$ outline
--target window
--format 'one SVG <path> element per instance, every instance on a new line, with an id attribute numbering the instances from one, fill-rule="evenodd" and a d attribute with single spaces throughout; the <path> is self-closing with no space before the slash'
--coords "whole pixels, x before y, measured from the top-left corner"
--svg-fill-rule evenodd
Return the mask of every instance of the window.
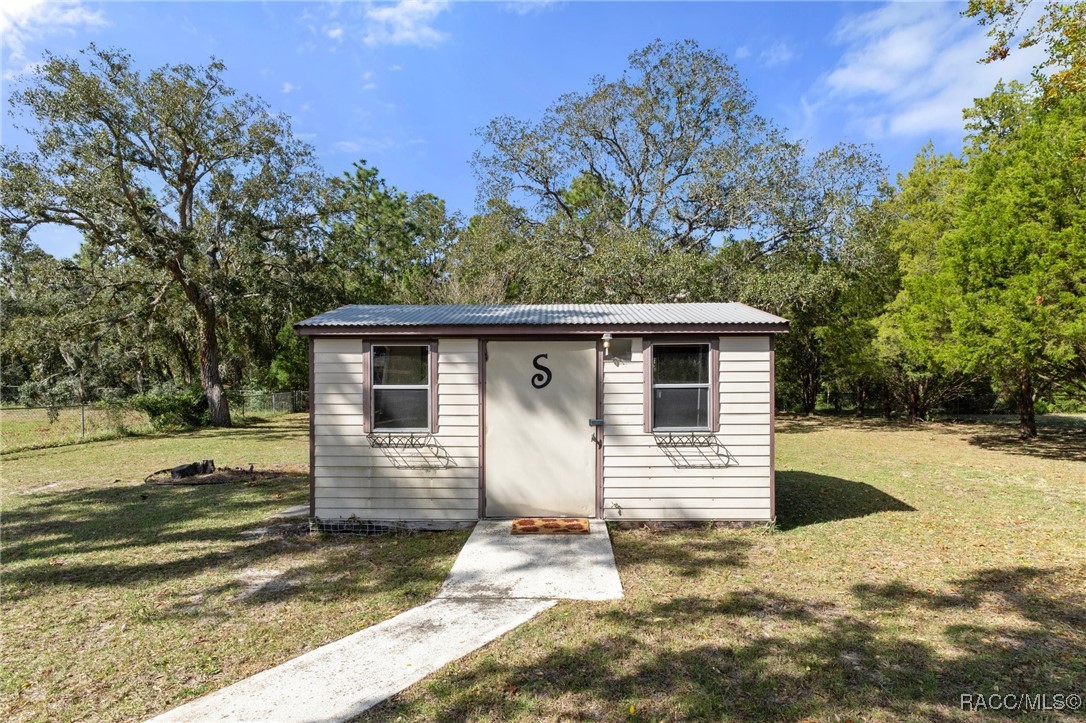
<path id="1" fill-rule="evenodd" d="M 428 345 L 372 345 L 371 350 L 372 406 L 372 431 L 430 431 L 430 349 Z"/>
<path id="2" fill-rule="evenodd" d="M 652 430 L 660 431 L 677 430 L 709 430 L 712 409 L 711 398 L 710 344 L 653 344 L 651 356 L 652 377 L 651 398 Z"/>

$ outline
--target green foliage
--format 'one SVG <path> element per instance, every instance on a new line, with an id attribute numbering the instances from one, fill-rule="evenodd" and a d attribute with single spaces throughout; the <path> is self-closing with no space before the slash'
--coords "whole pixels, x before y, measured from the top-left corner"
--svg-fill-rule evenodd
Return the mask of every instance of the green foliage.
<path id="1" fill-rule="evenodd" d="M 432 194 L 418 194 L 411 196 L 388 186 L 375 170 L 358 161 L 353 172 L 331 180 L 327 189 L 322 218 L 328 229 L 323 256 L 326 277 L 322 281 L 339 303 L 424 303 L 430 300 L 434 286 L 442 275 L 445 252 L 457 233 L 457 219 L 448 215 L 443 201 Z"/>
<path id="2" fill-rule="evenodd" d="M 884 368 L 885 380 L 905 405 L 910 419 L 925 419 L 933 409 L 967 388 L 969 378 L 954 359 L 950 312 L 961 303 L 956 283 L 947 275 L 941 251 L 947 233 L 953 228 L 967 171 L 962 161 L 950 155 L 937 156 L 929 145 L 918 155 L 910 172 L 898 180 L 898 188 L 887 195 L 886 210 L 892 220 L 887 232 L 889 246 L 896 258 L 897 292 L 876 322 L 878 332 L 876 348 Z"/>
<path id="3" fill-rule="evenodd" d="M 1035 105 L 1027 118 L 998 145 L 973 159 L 960 213 L 943 249 L 948 272 L 961 291 L 963 301 L 951 310 L 960 365 L 987 372 L 1010 393 L 1019 395 L 1024 435 L 1036 434 L 1032 418 L 1036 398 L 1056 386 L 1066 391 L 1086 391 L 1086 283 L 1086 210 L 1081 193 L 1086 184 L 1086 160 L 1080 150 L 1086 147 L 1086 95 L 1069 95 L 1055 104 Z"/>
<path id="4" fill-rule="evenodd" d="M 167 383 L 141 394 L 133 396 L 128 402 L 131 407 L 146 413 L 154 429 L 180 429 L 206 426 L 208 422 L 208 405 L 206 397 L 199 387 Z"/>
<path id="5" fill-rule="evenodd" d="M 294 333 L 292 324 L 288 322 L 280 330 L 276 338 L 276 353 L 269 366 L 267 385 L 270 390 L 292 390 L 309 388 L 308 367 L 308 338 L 298 336 Z"/>
<path id="6" fill-rule="evenodd" d="M 738 238 L 751 240 L 747 247 L 754 253 L 769 253 L 788 244 L 807 243 L 819 236 L 826 242 L 840 242 L 849 227 L 849 210 L 870 186 L 879 164 L 863 149 L 843 144 L 810 158 L 803 144 L 788 140 L 780 129 L 753 112 L 754 99 L 725 56 L 688 41 L 672 43 L 655 42 L 631 54 L 627 70 L 617 79 L 593 78 L 589 92 L 565 94 L 535 123 L 507 117 L 496 118 L 479 131 L 483 144 L 474 161 L 482 198 L 504 200 L 516 227 L 535 226 L 552 217 L 582 221 L 587 212 L 648 236 L 667 249 L 705 251 Z"/>
<path id="7" fill-rule="evenodd" d="M 33 152 L 3 151 L 0 187 L 4 201 L 1 230 L 5 239 L 22 237 L 41 224 L 62 224 L 79 230 L 84 238 L 79 261 L 87 298 L 124 286 L 138 309 L 112 305 L 128 321 L 174 325 L 173 340 L 190 367 L 199 358 L 199 377 L 208 397 L 212 423 L 228 426 L 230 418 L 221 378 L 220 338 L 223 328 L 233 329 L 236 339 L 250 341 L 261 334 L 262 312 L 289 298 L 292 279 L 316 259 L 311 250 L 316 190 L 322 181 L 313 168 L 311 150 L 293 137 L 286 118 L 272 114 L 262 101 L 233 91 L 223 83 L 224 64 L 215 60 L 203 68 L 180 63 L 140 74 L 128 55 L 91 46 L 74 59 L 50 55 L 11 93 L 12 110 L 37 122 L 30 131 L 36 145 Z M 85 318 L 80 325 L 112 328 L 121 320 L 110 314 L 105 319 Z M 272 335 L 281 326 L 282 316 L 270 325 Z"/>
<path id="8" fill-rule="evenodd" d="M 1044 87 L 1046 100 L 1054 101 L 1060 97 L 1086 91 L 1086 5 L 1075 0 L 1044 0 L 1044 6 L 1038 13 L 1031 12 L 1036 0 L 969 0 L 965 15 L 977 18 L 981 25 L 988 26 L 992 44 L 983 62 L 991 62 L 1004 59 L 1010 54 L 1012 45 L 1016 43 L 1020 49 L 1040 44 L 1046 49 L 1045 59 L 1035 68 L 1035 77 Z M 1027 17 L 1033 21 L 1033 25 L 1023 25 Z"/>

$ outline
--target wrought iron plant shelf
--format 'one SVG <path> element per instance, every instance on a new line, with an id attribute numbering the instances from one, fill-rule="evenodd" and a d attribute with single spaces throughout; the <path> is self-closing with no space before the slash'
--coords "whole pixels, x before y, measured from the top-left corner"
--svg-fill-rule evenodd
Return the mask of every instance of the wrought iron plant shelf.
<path id="1" fill-rule="evenodd" d="M 429 448 L 433 446 L 434 442 L 431 434 L 427 433 L 372 433 L 367 436 L 370 446 L 376 448 L 414 449 Z"/>
<path id="2" fill-rule="evenodd" d="M 661 447 L 673 448 L 682 447 L 688 448 L 693 447 L 703 447 L 712 448 L 717 447 L 721 444 L 714 434 L 707 432 L 702 433 L 688 432 L 668 432 L 654 434 L 656 444 Z"/>

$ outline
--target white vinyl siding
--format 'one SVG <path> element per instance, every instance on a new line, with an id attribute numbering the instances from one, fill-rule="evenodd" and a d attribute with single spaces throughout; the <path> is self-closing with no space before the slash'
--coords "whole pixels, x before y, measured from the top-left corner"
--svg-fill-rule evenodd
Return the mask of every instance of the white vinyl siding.
<path id="1" fill-rule="evenodd" d="M 609 358 L 604 363 L 603 517 L 616 520 L 704 520 L 769 521 L 771 514 L 771 355 L 768 335 L 720 336 L 718 362 L 720 431 L 714 435 L 731 459 L 726 467 L 680 467 L 657 445 L 654 435 L 644 433 L 645 387 L 642 339 L 633 339 L 631 359 L 617 364 Z M 323 520 L 358 519 L 434 523 L 458 523 L 477 519 L 479 470 L 479 361 L 477 339 L 438 339 L 430 362 L 438 364 L 438 433 L 434 436 L 452 462 L 446 469 L 413 469 L 398 465 L 391 451 L 371 447 L 363 428 L 363 339 L 314 338 L 314 421 L 316 516 Z"/>
<path id="2" fill-rule="evenodd" d="M 602 512 L 607 520 L 701 520 L 768 521 L 771 515 L 770 374 L 771 355 L 768 336 L 724 336 L 719 339 L 719 368 L 712 372 L 719 375 L 720 431 L 714 436 L 731 457 L 727 467 L 680 467 L 658 446 L 654 435 L 644 433 L 644 373 L 642 340 L 634 339 L 631 360 L 617 364 L 608 359 L 604 366 L 604 415 L 605 421 Z"/>
<path id="3" fill-rule="evenodd" d="M 439 339 L 429 363 L 438 363 L 438 433 L 433 437 L 452 461 L 447 468 L 407 468 L 395 449 L 372 448 L 363 429 L 363 339 L 314 338 L 314 419 L 316 516 L 324 521 L 340 520 L 355 516 L 362 520 L 383 520 L 448 522 L 477 520 L 479 467 L 478 452 L 478 344 L 476 340 Z"/>

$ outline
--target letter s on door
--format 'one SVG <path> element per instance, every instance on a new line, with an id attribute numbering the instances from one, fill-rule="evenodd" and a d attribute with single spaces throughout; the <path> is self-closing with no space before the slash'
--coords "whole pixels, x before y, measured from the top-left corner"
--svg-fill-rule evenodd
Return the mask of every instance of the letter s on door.
<path id="1" fill-rule="evenodd" d="M 532 386 L 537 389 L 541 389 L 549 385 L 552 379 L 552 373 L 549 368 L 540 363 L 540 359 L 548 359 L 548 354 L 539 354 L 533 360 L 533 367 L 541 372 L 533 375 L 531 380 Z"/>

